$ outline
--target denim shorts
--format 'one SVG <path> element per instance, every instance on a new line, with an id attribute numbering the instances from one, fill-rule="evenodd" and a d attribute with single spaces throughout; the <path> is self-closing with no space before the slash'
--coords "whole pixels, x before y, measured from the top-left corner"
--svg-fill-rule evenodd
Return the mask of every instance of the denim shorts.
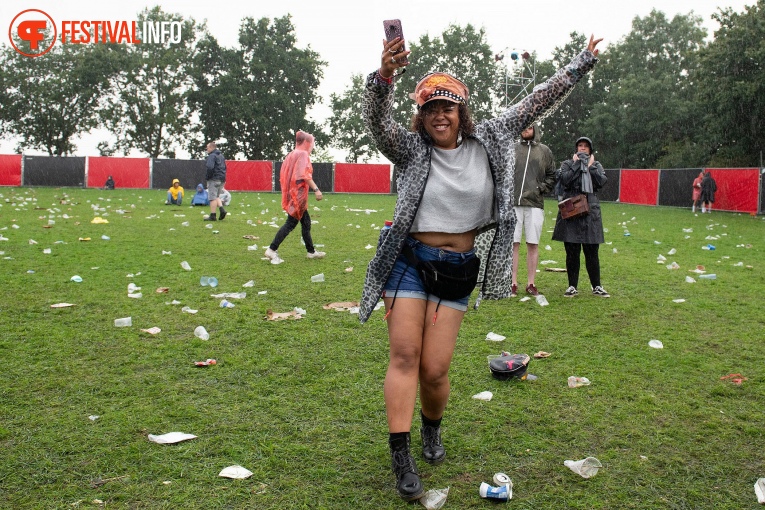
<path id="1" fill-rule="evenodd" d="M 412 298 L 416 299 L 429 300 L 460 311 L 467 311 L 469 296 L 454 301 L 448 300 L 442 300 L 438 297 L 425 291 L 423 284 L 415 267 L 411 265 L 406 256 L 402 252 L 397 259 L 390 275 L 384 287 L 383 297 Z M 432 247 L 424 244 L 411 237 L 407 237 L 405 244 L 411 248 L 417 258 L 422 261 L 438 260 L 456 263 L 462 263 L 476 256 L 474 250 L 466 252 L 455 252 Z"/>

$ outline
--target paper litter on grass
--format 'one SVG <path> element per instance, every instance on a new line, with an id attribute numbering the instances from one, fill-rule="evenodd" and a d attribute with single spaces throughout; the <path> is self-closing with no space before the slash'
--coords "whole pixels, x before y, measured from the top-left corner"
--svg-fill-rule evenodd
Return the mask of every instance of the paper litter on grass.
<path id="1" fill-rule="evenodd" d="M 506 339 L 506 337 L 502 335 L 497 334 L 493 332 L 489 332 L 486 336 L 486 340 L 489 341 L 502 341 Z"/>
<path id="2" fill-rule="evenodd" d="M 246 292 L 240 292 L 238 293 L 228 293 L 214 294 L 210 296 L 217 299 L 227 298 L 225 299 L 243 299 L 247 296 Z"/>
<path id="3" fill-rule="evenodd" d="M 298 314 L 295 310 L 288 312 L 276 313 L 269 309 L 265 318 L 266 320 L 273 321 L 285 320 L 289 319 L 294 320 L 302 319 L 302 315 Z"/>
<path id="4" fill-rule="evenodd" d="M 557 261 L 551 260 L 544 260 L 539 263 L 542 265 L 557 264 Z"/>
<path id="5" fill-rule="evenodd" d="M 140 329 L 141 332 L 145 332 L 150 334 L 155 335 L 161 332 L 161 329 L 158 327 L 150 327 L 152 328 L 144 329 Z"/>
<path id="6" fill-rule="evenodd" d="M 148 437 L 149 440 L 158 444 L 173 444 L 188 440 L 197 438 L 197 436 L 181 432 L 172 432 L 160 435 L 155 435 L 149 434 Z"/>
<path id="7" fill-rule="evenodd" d="M 51 305 L 51 308 L 62 308 L 75 306 L 75 304 L 67 303 L 59 303 Z"/>
<path id="8" fill-rule="evenodd" d="M 530 300 L 531 298 L 528 296 L 526 296 L 522 298 L 518 301 L 521 302 L 525 302 Z"/>
<path id="9" fill-rule="evenodd" d="M 551 353 L 543 351 L 539 351 L 533 355 L 533 357 L 538 359 L 550 357 L 551 355 Z"/>
<path id="10" fill-rule="evenodd" d="M 493 393 L 489 391 L 484 391 L 472 396 L 473 400 L 474 399 L 485 401 L 490 401 L 493 397 Z"/>
<path id="11" fill-rule="evenodd" d="M 674 299 L 673 302 L 676 303 L 683 303 L 687 300 L 683 299 Z"/>
<path id="12" fill-rule="evenodd" d="M 252 476 L 253 474 L 252 472 L 241 466 L 237 465 L 233 465 L 225 468 L 220 472 L 218 476 L 233 479 L 246 479 Z"/>
<path id="13" fill-rule="evenodd" d="M 255 282 L 253 281 L 255 280 L 250 280 L 241 286 L 247 288 L 254 287 Z"/>
<path id="14" fill-rule="evenodd" d="M 352 308 L 360 306 L 358 302 L 335 302 L 323 305 L 323 309 L 328 310 L 333 309 L 337 311 L 348 311 Z"/>

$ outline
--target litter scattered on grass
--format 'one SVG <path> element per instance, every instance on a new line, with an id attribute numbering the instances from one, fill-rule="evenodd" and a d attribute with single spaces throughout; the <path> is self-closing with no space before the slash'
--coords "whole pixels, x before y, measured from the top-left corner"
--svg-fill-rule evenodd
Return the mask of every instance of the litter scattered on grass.
<path id="1" fill-rule="evenodd" d="M 686 276 L 685 278 L 685 282 L 688 283 L 696 283 L 696 280 L 693 278 L 689 276 Z"/>
<path id="2" fill-rule="evenodd" d="M 350 267 L 345 268 L 345 272 L 352 272 L 354 268 L 352 267 L 354 266 L 350 266 Z"/>
<path id="3" fill-rule="evenodd" d="M 182 261 L 180 264 L 183 269 L 187 271 L 191 271 L 191 268 L 187 261 Z"/>
<path id="4" fill-rule="evenodd" d="M 720 380 L 726 381 L 726 380 L 738 386 L 739 386 L 745 381 L 749 379 L 745 377 L 738 373 L 733 373 L 720 377 Z"/>
<path id="5" fill-rule="evenodd" d="M 575 388 L 583 386 L 587 386 L 591 384 L 591 382 L 588 378 L 584 377 L 570 376 L 568 379 L 568 388 Z"/>
<path id="6" fill-rule="evenodd" d="M 276 313 L 269 309 L 266 313 L 266 320 L 272 321 L 287 320 L 287 319 L 294 320 L 302 319 L 302 315 L 299 314 L 293 310 L 289 312 Z"/>
<path id="7" fill-rule="evenodd" d="M 210 296 L 217 299 L 242 299 L 246 298 L 246 292 L 239 292 L 237 293 L 226 293 L 214 294 Z"/>
<path id="8" fill-rule="evenodd" d="M 206 329 L 202 326 L 198 326 L 194 331 L 194 335 L 198 338 L 202 339 L 203 340 L 209 340 L 210 335 L 209 334 Z"/>
<path id="9" fill-rule="evenodd" d="M 218 476 L 233 479 L 246 479 L 252 476 L 253 474 L 252 472 L 241 466 L 237 465 L 233 465 L 225 468 L 220 472 Z"/>
<path id="10" fill-rule="evenodd" d="M 484 391 L 472 396 L 473 400 L 474 399 L 485 401 L 490 401 L 493 397 L 493 393 L 489 391 Z"/>
<path id="11" fill-rule="evenodd" d="M 526 296 L 522 298 L 518 301 L 521 302 L 525 302 L 530 300 L 531 298 L 528 296 Z"/>
<path id="12" fill-rule="evenodd" d="M 98 415 L 90 415 L 88 416 L 89 420 L 94 422 L 100 418 L 100 416 Z"/>
<path id="13" fill-rule="evenodd" d="M 497 334 L 493 332 L 489 332 L 486 336 L 486 340 L 489 341 L 502 341 L 506 339 L 506 337 L 502 335 Z"/>
<path id="14" fill-rule="evenodd" d="M 653 339 L 649 341 L 648 345 L 653 348 L 658 349 L 663 349 L 663 344 L 660 340 Z"/>
<path id="15" fill-rule="evenodd" d="M 325 278 L 323 273 L 322 273 L 315 275 L 311 276 L 311 282 L 316 283 L 325 281 Z"/>
<path id="16" fill-rule="evenodd" d="M 168 293 L 170 289 L 168 288 L 170 287 L 159 287 L 156 289 L 156 293 Z"/>
<path id="17" fill-rule="evenodd" d="M 332 309 L 338 311 L 348 311 L 353 308 L 359 307 L 359 302 L 333 302 L 323 306 L 323 309 L 328 310 Z"/>
<path id="18" fill-rule="evenodd" d="M 551 353 L 543 351 L 539 351 L 533 355 L 533 357 L 539 359 L 543 358 L 547 358 L 551 356 Z"/>
<path id="19" fill-rule="evenodd" d="M 185 441 L 197 438 L 197 436 L 181 432 L 172 432 L 160 435 L 155 435 L 149 434 L 148 437 L 149 440 L 158 444 L 174 444 Z"/>
<path id="20" fill-rule="evenodd" d="M 542 265 L 558 264 L 557 263 L 557 261 L 551 260 L 544 260 L 539 263 Z"/>
<path id="21" fill-rule="evenodd" d="M 566 272 L 566 269 L 564 268 L 551 267 L 547 267 L 546 266 L 545 271 L 552 272 Z"/>
<path id="22" fill-rule="evenodd" d="M 754 487 L 757 500 L 759 504 L 765 505 L 765 478 L 760 478 L 755 482 Z"/>
<path id="23" fill-rule="evenodd" d="M 67 303 L 59 303 L 49 306 L 52 308 L 62 308 L 75 306 L 75 304 Z"/>
<path id="24" fill-rule="evenodd" d="M 215 359 L 208 359 L 204 361 L 196 361 L 195 360 L 194 365 L 198 367 L 207 367 L 211 365 L 217 365 L 217 360 Z"/>
<path id="25" fill-rule="evenodd" d="M 673 302 L 676 303 L 683 303 L 687 300 L 683 299 L 674 299 Z"/>
<path id="26" fill-rule="evenodd" d="M 596 475 L 602 466 L 601 462 L 596 457 L 588 457 L 579 461 L 567 460 L 564 461 L 564 465 L 572 471 L 586 479 L 590 478 Z"/>
<path id="27" fill-rule="evenodd" d="M 150 333 L 148 334 L 155 335 L 161 332 L 161 329 L 158 327 L 150 327 L 152 328 L 144 329 L 140 329 L 141 332 Z"/>
<path id="28" fill-rule="evenodd" d="M 128 327 L 132 326 L 132 317 L 127 317 L 123 318 L 119 318 L 114 320 L 114 326 L 117 327 Z"/>
<path id="29" fill-rule="evenodd" d="M 184 306 L 181 310 L 183 312 L 191 314 L 195 314 L 198 313 L 198 310 L 192 309 L 188 306 Z"/>
<path id="30" fill-rule="evenodd" d="M 91 224 L 106 224 L 110 223 L 105 219 L 101 217 L 94 217 L 92 221 L 91 219 Z"/>
<path id="31" fill-rule="evenodd" d="M 251 280 L 242 285 L 242 287 L 247 288 L 255 287 L 254 286 L 255 283 L 254 280 Z"/>
<path id="32" fill-rule="evenodd" d="M 449 491 L 449 487 L 442 489 L 434 489 L 427 491 L 423 497 L 418 501 L 428 510 L 438 510 L 442 508 L 446 502 Z"/>
<path id="33" fill-rule="evenodd" d="M 77 282 L 75 283 L 80 283 L 83 281 L 82 277 L 78 275 L 75 275 L 70 278 L 70 281 Z"/>

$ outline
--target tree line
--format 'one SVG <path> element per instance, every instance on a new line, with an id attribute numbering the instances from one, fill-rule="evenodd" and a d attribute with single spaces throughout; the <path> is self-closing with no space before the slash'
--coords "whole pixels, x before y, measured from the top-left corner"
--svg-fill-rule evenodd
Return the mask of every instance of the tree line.
<path id="1" fill-rule="evenodd" d="M 74 150 L 73 138 L 96 127 L 107 128 L 116 140 L 99 144 L 101 155 L 125 154 L 134 149 L 151 157 L 174 157 L 179 149 L 202 156 L 205 140 L 223 140 L 227 156 L 256 160 L 281 159 L 292 147 L 296 127 L 315 133 L 318 147 L 331 146 L 344 152 L 348 162 L 362 162 L 381 157 L 363 127 L 360 106 L 366 75 L 354 74 L 343 92 L 330 95 L 331 117 L 317 126 L 306 114 L 321 99 L 316 92 L 327 65 L 310 47 L 298 48 L 290 15 L 280 18 L 242 19 L 236 48 L 222 47 L 203 25 L 157 7 L 140 12 L 138 21 L 182 21 L 183 41 L 175 45 L 58 45 L 42 58 L 30 59 L 5 46 L 0 53 L 0 133 L 19 138 L 17 150 L 38 149 L 53 155 L 68 155 Z M 606 168 L 671 168 L 759 166 L 765 140 L 765 0 L 738 12 L 722 8 L 712 16 L 721 26 L 709 40 L 701 18 L 691 13 L 670 18 L 656 9 L 644 17 L 634 17 L 630 33 L 601 51 L 599 64 L 543 122 L 544 140 L 559 161 L 570 157 L 577 136 L 593 138 L 597 156 Z M 407 41 L 412 54 L 406 73 L 399 79 L 395 117 L 407 126 L 415 109 L 407 94 L 424 74 L 436 70 L 454 73 L 471 89 L 470 106 L 476 121 L 495 115 L 523 90 L 519 84 L 532 68 L 538 84 L 587 46 L 585 35 L 575 32 L 544 61 L 533 54 L 519 63 L 491 50 L 484 29 L 450 24 L 441 34 Z"/>

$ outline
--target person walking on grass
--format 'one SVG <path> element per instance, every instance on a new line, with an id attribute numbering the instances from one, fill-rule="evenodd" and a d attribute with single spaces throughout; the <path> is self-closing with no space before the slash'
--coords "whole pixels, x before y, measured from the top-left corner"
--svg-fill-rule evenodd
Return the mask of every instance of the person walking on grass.
<path id="1" fill-rule="evenodd" d="M 511 291 L 511 262 L 515 215 L 513 211 L 514 140 L 534 121 L 554 109 L 598 60 L 596 46 L 601 39 L 591 38 L 586 49 L 526 97 L 497 116 L 474 124 L 468 107 L 469 91 L 466 85 L 448 73 L 436 72 L 421 78 L 413 93 L 417 108 L 410 130 L 393 119 L 396 71 L 408 64 L 401 37 L 383 42 L 379 68 L 368 76 L 363 93 L 362 109 L 365 125 L 380 152 L 398 168 L 398 195 L 391 226 L 381 229 L 376 253 L 368 266 L 360 306 L 359 321 L 366 322 L 382 296 L 385 304 L 389 346 L 388 366 L 383 387 L 391 462 L 397 494 L 407 502 L 421 498 L 425 491 L 410 447 L 410 433 L 418 395 L 420 403 L 422 457 L 431 465 L 443 462 L 447 454 L 441 435 L 441 424 L 450 393 L 449 369 L 470 295 L 476 287 L 480 264 L 474 250 L 479 238 L 495 234 L 485 258 L 484 277 L 477 300 L 508 298 Z M 444 284 L 445 277 L 453 277 L 450 284 Z M 431 269 L 438 266 L 441 278 Z"/>
<path id="2" fill-rule="evenodd" d="M 560 179 L 563 189 L 563 198 L 568 199 L 582 194 L 586 195 L 590 213 L 572 218 L 562 219 L 560 211 L 558 213 L 552 239 L 564 242 L 566 254 L 566 267 L 569 285 L 563 296 L 572 298 L 578 295 L 577 289 L 580 269 L 580 252 L 584 251 L 585 263 L 592 289 L 592 295 L 607 298 L 611 295 L 601 286 L 598 246 L 604 242 L 604 234 L 599 200 L 595 194 L 606 184 L 607 178 L 601 163 L 594 159 L 592 141 L 586 137 L 581 137 L 575 143 L 576 152 L 570 160 L 564 161 L 561 167 Z"/>
<path id="3" fill-rule="evenodd" d="M 280 245 L 300 222 L 302 236 L 307 252 L 307 258 L 316 259 L 325 257 L 325 252 L 315 250 L 311 234 L 311 219 L 307 210 L 309 189 L 314 191 L 317 202 L 324 197 L 312 177 L 313 170 L 310 158 L 310 154 L 314 147 L 314 139 L 313 135 L 299 130 L 296 135 L 296 148 L 288 154 L 281 166 L 280 175 L 280 182 L 282 193 L 282 208 L 288 215 L 285 223 L 276 234 L 274 239 L 265 252 L 265 256 L 275 264 L 283 261 L 279 256 L 277 251 Z"/>
<path id="4" fill-rule="evenodd" d="M 521 133 L 521 141 L 515 144 L 516 163 L 514 179 L 514 208 L 517 221 L 514 234 L 512 272 L 512 297 L 517 295 L 520 238 L 525 234 L 527 251 L 526 263 L 527 267 L 527 278 L 526 293 L 536 297 L 540 293 L 535 285 L 535 279 L 539 255 L 538 249 L 544 220 L 544 195 L 553 189 L 556 179 L 556 169 L 554 159 L 550 148 L 540 142 L 542 134 L 539 124 L 535 122 Z"/>
<path id="5" fill-rule="evenodd" d="M 224 219 L 227 213 L 219 197 L 220 192 L 223 188 L 226 178 L 226 165 L 224 156 L 213 141 L 207 144 L 206 175 L 208 194 L 210 209 L 210 215 L 205 217 L 203 221 L 215 221 Z M 218 209 L 220 212 L 220 217 L 216 218 Z"/>

